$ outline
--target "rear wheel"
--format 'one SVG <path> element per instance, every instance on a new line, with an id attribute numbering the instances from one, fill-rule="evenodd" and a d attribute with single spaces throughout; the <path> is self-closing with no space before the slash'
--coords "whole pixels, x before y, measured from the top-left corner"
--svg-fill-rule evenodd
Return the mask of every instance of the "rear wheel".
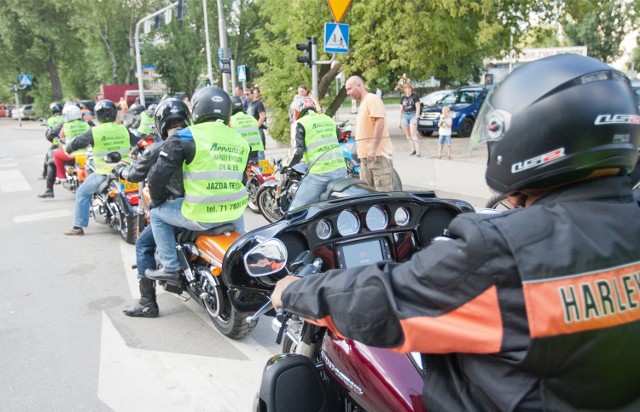
<path id="1" fill-rule="evenodd" d="M 232 306 L 227 294 L 221 285 L 212 285 L 208 284 L 206 290 L 208 297 L 204 300 L 204 304 L 209 316 L 217 330 L 225 336 L 234 339 L 239 339 L 245 336 L 255 328 L 258 322 L 257 319 L 249 323 L 246 319 L 249 315 L 245 315 L 241 314 Z"/>
<path id="2" fill-rule="evenodd" d="M 259 184 L 258 180 L 254 177 L 253 177 L 248 180 L 246 184 L 246 188 L 248 193 L 248 208 L 255 213 L 261 213 L 257 203 L 257 193 L 259 188 Z"/>
<path id="3" fill-rule="evenodd" d="M 275 195 L 276 186 L 262 186 L 258 191 L 257 197 L 257 201 L 259 209 L 262 215 L 271 223 L 281 219 L 283 215 L 277 202 Z"/>
<path id="4" fill-rule="evenodd" d="M 473 129 L 474 124 L 474 120 L 470 118 L 465 118 L 461 123 L 458 132 L 458 136 L 461 137 L 468 137 L 470 136 Z"/>
<path id="5" fill-rule="evenodd" d="M 137 229 L 137 215 L 131 215 L 127 216 L 120 212 L 120 227 L 119 231 L 121 236 L 127 243 L 131 244 L 135 244 L 136 239 L 138 234 Z"/>

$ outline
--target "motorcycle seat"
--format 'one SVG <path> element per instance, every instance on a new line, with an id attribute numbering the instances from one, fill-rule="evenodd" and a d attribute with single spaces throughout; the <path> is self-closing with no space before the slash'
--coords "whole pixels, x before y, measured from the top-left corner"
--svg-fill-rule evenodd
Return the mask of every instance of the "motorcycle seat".
<path id="1" fill-rule="evenodd" d="M 195 231 L 184 229 L 180 229 L 176 236 L 177 243 L 190 242 L 195 241 L 197 237 L 204 235 L 209 236 L 218 236 L 223 234 L 226 232 L 234 232 L 235 228 L 233 224 L 227 223 L 220 226 L 204 231 Z"/>

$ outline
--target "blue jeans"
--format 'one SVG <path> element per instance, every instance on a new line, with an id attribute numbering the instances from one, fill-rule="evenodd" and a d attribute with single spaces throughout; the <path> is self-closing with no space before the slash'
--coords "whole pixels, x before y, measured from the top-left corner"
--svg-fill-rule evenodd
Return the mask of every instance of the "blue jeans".
<path id="1" fill-rule="evenodd" d="M 145 269 L 156 269 L 155 254 L 156 245 L 152 231 L 152 227 L 148 224 L 139 235 L 135 243 L 136 259 L 137 269 L 139 277 L 145 277 Z"/>
<path id="2" fill-rule="evenodd" d="M 194 231 L 203 231 L 217 227 L 229 223 L 233 224 L 237 232 L 244 234 L 244 220 L 243 216 L 233 221 L 229 222 L 206 223 L 189 220 L 182 215 L 181 209 L 184 198 L 178 198 L 178 199 L 167 201 L 150 211 L 152 229 L 155 240 L 160 262 L 166 271 L 178 271 L 181 269 L 177 254 L 174 227 L 179 227 L 188 229 Z"/>
<path id="3" fill-rule="evenodd" d="M 302 181 L 296 192 L 289 208 L 291 210 L 316 202 L 325 191 L 331 182 L 337 179 L 347 177 L 346 169 L 339 169 L 337 170 L 321 174 L 307 174 Z"/>
<path id="4" fill-rule="evenodd" d="M 79 187 L 76 192 L 75 213 L 75 221 L 74 226 L 79 227 L 88 227 L 91 205 L 91 198 L 94 193 L 97 193 L 101 184 L 106 181 L 107 176 L 95 173 L 91 173 L 87 178 Z"/>

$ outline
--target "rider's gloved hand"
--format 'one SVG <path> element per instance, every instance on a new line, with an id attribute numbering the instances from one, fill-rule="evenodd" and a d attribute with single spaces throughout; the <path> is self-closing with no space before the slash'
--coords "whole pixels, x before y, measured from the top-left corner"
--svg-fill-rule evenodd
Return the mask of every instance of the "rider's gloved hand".
<path id="1" fill-rule="evenodd" d="M 112 173 L 116 176 L 120 178 L 122 178 L 121 173 L 122 169 L 123 169 L 127 166 L 124 164 L 118 164 L 112 169 Z"/>

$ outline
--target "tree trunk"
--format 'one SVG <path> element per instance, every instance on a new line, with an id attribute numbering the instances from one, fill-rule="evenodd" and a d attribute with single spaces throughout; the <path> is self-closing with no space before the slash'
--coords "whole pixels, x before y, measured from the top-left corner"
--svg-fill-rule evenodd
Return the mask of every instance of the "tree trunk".
<path id="1" fill-rule="evenodd" d="M 347 95 L 346 89 L 343 85 L 335 99 L 333 100 L 329 106 L 325 111 L 325 112 L 328 116 L 333 117 L 344 101 L 346 99 Z"/>
<path id="2" fill-rule="evenodd" d="M 320 99 L 326 96 L 326 94 L 332 82 L 340 72 L 341 68 L 341 63 L 336 61 L 323 76 L 322 76 L 318 85 L 318 94 L 317 98 Z"/>
<path id="3" fill-rule="evenodd" d="M 107 51 L 107 53 L 111 60 L 113 80 L 114 84 L 119 84 L 118 67 L 116 57 L 114 53 L 109 40 L 108 28 L 108 24 L 105 20 L 104 26 L 104 30 L 100 32 L 101 39 L 103 42 Z"/>
<path id="4" fill-rule="evenodd" d="M 51 80 L 51 84 L 53 93 L 54 100 L 61 100 L 63 96 L 60 78 L 58 73 L 57 66 L 52 57 L 47 60 L 47 69 Z"/>

